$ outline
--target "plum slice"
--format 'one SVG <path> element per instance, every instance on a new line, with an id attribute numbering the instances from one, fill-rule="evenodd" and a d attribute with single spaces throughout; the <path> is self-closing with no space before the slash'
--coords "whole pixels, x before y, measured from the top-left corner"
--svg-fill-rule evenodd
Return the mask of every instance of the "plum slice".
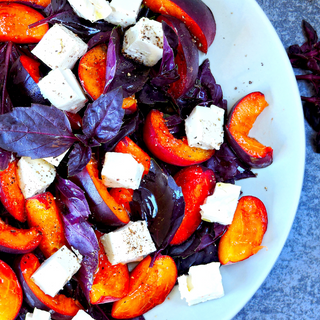
<path id="1" fill-rule="evenodd" d="M 174 260 L 169 256 L 165 256 L 159 255 L 155 260 L 153 265 L 149 266 L 152 260 L 150 255 L 143 259 L 130 274 L 129 294 L 125 297 L 115 302 L 112 308 L 112 317 L 118 319 L 130 319 L 141 315 L 164 301 L 174 286 L 177 278 L 177 269 Z"/>
<path id="2" fill-rule="evenodd" d="M 119 263 L 120 264 L 113 265 L 109 262 L 102 243 L 100 239 L 103 234 L 96 230 L 95 232 L 97 237 L 99 240 L 99 265 L 97 270 L 94 276 L 93 284 L 90 293 L 90 304 L 97 304 L 108 303 L 119 300 L 128 294 L 129 286 L 129 274 L 127 265 Z"/>
<path id="3" fill-rule="evenodd" d="M 207 50 L 214 40 L 216 32 L 216 25 L 214 17 L 210 9 L 200 0 L 144 0 L 143 3 L 153 11 L 159 13 L 172 16 L 177 18 L 185 23 L 190 32 L 194 37 L 196 41 L 198 47 L 202 52 L 207 53 Z"/>
<path id="4" fill-rule="evenodd" d="M 179 166 L 186 166 L 194 164 L 198 164 L 208 160 L 213 156 L 215 150 L 205 150 L 198 148 L 189 146 L 186 138 L 182 139 L 177 139 L 170 133 L 165 121 L 164 116 L 160 111 L 154 109 L 147 116 L 144 127 L 143 136 L 144 141 L 149 150 L 157 157 L 161 160 L 167 163 Z"/>
<path id="5" fill-rule="evenodd" d="M 0 261 L 0 320 L 10 320 L 15 319 L 21 307 L 23 298 L 23 293 L 19 282 L 14 272 L 11 267 L 1 260 Z"/>
<path id="6" fill-rule="evenodd" d="M 262 168 L 270 165 L 273 161 L 273 149 L 262 144 L 254 138 L 248 136 L 249 133 L 256 119 L 268 105 L 263 94 L 260 92 L 252 92 L 241 99 L 236 103 L 230 111 L 226 127 L 226 137 L 231 147 L 241 160 L 252 168 Z"/>
<path id="7" fill-rule="evenodd" d="M 103 92 L 105 87 L 106 81 L 107 47 L 104 43 L 96 46 L 87 52 L 80 60 L 78 70 L 78 74 L 82 87 L 92 100 L 98 99 Z M 123 103 L 122 108 L 125 109 L 128 114 L 135 112 L 137 109 L 137 100 L 135 99 L 135 95 L 133 95 L 123 99 Z"/>
<path id="8" fill-rule="evenodd" d="M 40 263 L 37 257 L 34 254 L 30 253 L 24 255 L 18 259 L 15 263 L 15 268 L 17 276 L 20 282 L 24 292 L 26 302 L 32 307 L 35 307 L 42 310 L 51 311 L 51 315 L 52 319 L 59 320 L 70 320 L 76 315 L 79 310 L 83 308 L 80 303 L 72 298 L 69 298 L 62 294 L 58 294 L 54 297 L 45 294 L 34 282 L 31 278 L 32 274 L 40 267 Z"/>
<path id="9" fill-rule="evenodd" d="M 8 167 L 4 170 L 0 172 L 0 200 L 6 209 L 13 217 L 21 222 L 25 222 L 27 218 L 25 210 L 25 199 L 20 189 L 18 180 L 17 169 L 17 160 L 16 160 L 9 163 Z"/>
<path id="10" fill-rule="evenodd" d="M 28 26 L 40 20 L 44 19 L 44 16 L 34 9 L 28 6 L 18 3 L 0 3 L 0 21 L 1 25 L 0 34 L 0 42 L 10 41 L 21 44 L 28 43 L 38 43 L 42 38 L 49 28 L 48 24 L 44 24 L 35 28 L 29 29 Z"/>
<path id="11" fill-rule="evenodd" d="M 234 216 L 233 220 L 226 233 L 221 238 L 218 249 L 218 257 L 222 265 L 238 262 L 244 260 L 257 253 L 262 248 L 261 244 L 264 235 L 267 229 L 268 219 L 266 208 L 261 200 L 252 196 L 243 196 L 239 201 Z"/>
<path id="12" fill-rule="evenodd" d="M 194 84 L 198 75 L 199 65 L 199 55 L 198 50 L 196 45 L 193 41 L 193 39 L 185 25 L 178 19 L 167 15 L 160 15 L 157 19 L 159 22 L 164 21 L 174 30 L 178 37 L 179 41 L 177 48 L 177 53 L 175 57 L 175 63 L 178 68 L 179 79 L 169 85 L 168 93 L 176 99 L 186 93 Z"/>
<path id="13" fill-rule="evenodd" d="M 4 222 L 4 221 L 0 219 L 0 251 L 9 253 L 14 254 L 22 254 L 30 252 L 34 250 L 39 244 L 42 238 L 41 232 L 34 227 L 29 229 L 19 229 L 12 227 Z"/>
<path id="14" fill-rule="evenodd" d="M 121 226 L 128 223 L 130 220 L 127 212 L 122 206 L 118 204 L 115 200 L 110 194 L 106 186 L 103 184 L 101 179 L 99 179 L 98 167 L 98 163 L 95 159 L 91 159 L 87 165 L 82 171 L 71 178 L 72 181 L 80 187 L 86 192 L 86 197 L 88 201 L 90 208 L 96 220 L 107 225 L 116 226 Z"/>
<path id="15" fill-rule="evenodd" d="M 172 245 L 179 245 L 188 239 L 198 227 L 201 222 L 200 205 L 202 205 L 208 195 L 209 196 L 213 192 L 216 182 L 214 172 L 210 169 L 204 168 L 199 165 L 195 165 L 181 169 L 174 177 L 177 185 L 181 187 L 186 205 L 185 210 L 185 214 L 181 224 L 170 243 Z"/>
<path id="16" fill-rule="evenodd" d="M 41 231 L 42 235 L 42 239 L 39 245 L 39 248 L 47 259 L 49 257 L 54 253 L 60 249 L 63 246 L 68 244 L 64 234 L 64 228 L 61 213 L 56 204 L 54 196 L 49 192 L 44 193 L 40 194 L 26 200 L 27 221 L 30 227 L 35 227 Z"/>

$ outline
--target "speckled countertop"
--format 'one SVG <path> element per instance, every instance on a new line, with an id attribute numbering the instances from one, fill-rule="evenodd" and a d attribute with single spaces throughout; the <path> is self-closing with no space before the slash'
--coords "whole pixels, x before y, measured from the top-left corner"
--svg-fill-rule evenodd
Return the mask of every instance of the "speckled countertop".
<path id="1" fill-rule="evenodd" d="M 253 297 L 233 320 L 272 319 L 320 319 L 320 154 L 316 154 L 313 149 L 313 140 L 316 134 L 305 122 L 306 138 L 306 166 L 303 187 L 299 207 L 288 239 L 274 267 L 263 284 Z M 300 45 L 305 41 L 301 27 L 302 18 L 306 20 L 318 31 L 320 37 L 320 0 L 257 0 L 276 30 L 285 48 L 296 43 Z M 304 95 L 309 95 L 307 85 L 299 84 L 300 92 Z"/>

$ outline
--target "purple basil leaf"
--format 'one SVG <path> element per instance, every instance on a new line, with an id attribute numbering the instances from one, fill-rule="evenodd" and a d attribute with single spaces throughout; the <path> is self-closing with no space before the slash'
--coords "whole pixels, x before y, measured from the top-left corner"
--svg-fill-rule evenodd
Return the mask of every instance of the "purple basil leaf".
<path id="1" fill-rule="evenodd" d="M 175 52 L 179 44 L 179 38 L 177 34 L 173 29 L 173 28 L 169 26 L 166 22 L 162 21 L 162 26 L 166 39 L 168 42 L 168 44 L 172 49 Z"/>
<path id="2" fill-rule="evenodd" d="M 112 82 L 114 79 L 116 74 L 117 62 L 117 55 L 118 45 L 115 41 L 115 39 L 117 39 L 118 32 L 117 34 L 117 29 L 114 29 L 111 33 L 109 38 L 109 42 L 107 51 L 106 64 L 106 80 L 105 84 L 104 93 L 108 92 Z"/>
<path id="3" fill-rule="evenodd" d="M 89 139 L 93 138 L 100 143 L 104 143 L 115 137 L 121 128 L 122 122 L 125 112 L 122 107 L 123 97 L 121 88 L 119 88 L 102 95 L 96 100 L 91 104 L 88 105 L 83 117 L 83 132 L 86 136 Z"/>
<path id="4" fill-rule="evenodd" d="M 301 75 L 297 75 L 296 78 L 298 80 L 303 80 L 310 81 L 314 87 L 315 92 L 318 93 L 320 90 L 320 75 L 318 75 L 310 73 L 310 74 Z M 301 96 L 302 100 L 304 100 L 304 99 L 302 98 Z M 305 101 L 309 101 L 307 100 L 305 100 Z M 310 100 L 309 102 L 311 102 Z"/>
<path id="5" fill-rule="evenodd" d="M 212 223 L 202 222 L 194 234 L 186 241 L 180 245 L 174 246 L 169 247 L 165 253 L 173 257 L 177 257 L 185 259 L 193 254 L 202 250 L 214 243 L 221 237 L 226 230 L 227 226 L 216 223 Z"/>
<path id="6" fill-rule="evenodd" d="M 79 173 L 83 170 L 90 160 L 92 155 L 92 151 L 90 147 L 87 147 L 82 144 L 78 143 L 76 143 L 73 148 L 73 149 L 69 155 L 68 168 L 68 176 L 73 176 Z"/>
<path id="7" fill-rule="evenodd" d="M 202 264 L 207 264 L 211 262 L 219 262 L 218 253 L 218 246 L 214 243 L 201 250 L 191 255 L 186 258 L 183 258 L 179 257 L 173 258 L 176 264 L 178 271 L 178 275 L 186 274 L 191 266 L 194 266 Z"/>
<path id="8" fill-rule="evenodd" d="M 68 4 L 68 9 L 70 9 L 69 5 L 67 0 L 51 0 L 51 9 L 53 11 L 49 14 L 56 13 L 63 11 L 67 6 Z"/>
<path id="9" fill-rule="evenodd" d="M 97 238 L 91 225 L 86 220 L 90 212 L 89 207 L 82 190 L 70 181 L 58 177 L 56 185 L 58 199 L 66 206 L 66 212 L 64 212 L 63 218 L 66 238 L 69 244 L 74 248 L 79 251 L 83 258 L 80 269 L 78 273 L 78 280 L 83 291 L 87 299 L 89 300 L 89 295 L 93 282 L 94 273 L 95 273 L 98 267 L 98 260 L 99 246 Z"/>
<path id="10" fill-rule="evenodd" d="M 306 66 L 308 70 L 309 70 L 315 73 L 319 73 L 320 72 L 320 68 L 317 61 L 315 60 L 317 59 L 311 58 L 309 59 L 308 60 Z"/>
<path id="11" fill-rule="evenodd" d="M 314 130 L 318 132 L 320 129 L 320 97 L 318 96 L 315 96 L 311 97 L 302 97 L 302 100 L 306 102 L 303 105 L 304 115 L 306 119 L 310 125 L 313 129 Z"/>
<path id="12" fill-rule="evenodd" d="M 123 91 L 123 97 L 125 98 L 130 96 L 141 90 L 148 79 L 148 76 L 150 69 L 129 59 L 126 59 L 121 52 L 122 46 L 122 36 L 120 33 L 120 28 L 114 28 L 110 36 L 107 58 L 106 86 L 104 92 L 105 93 L 120 87 L 122 87 Z M 109 77 L 108 72 L 112 72 Z M 109 48 L 110 50 L 110 56 L 109 53 Z"/>
<path id="13" fill-rule="evenodd" d="M 0 148 L 0 171 L 1 171 L 5 170 L 8 166 L 10 162 L 11 158 L 11 152 L 9 152 Z"/>
<path id="14" fill-rule="evenodd" d="M 47 23 L 53 24 L 58 23 L 63 25 L 76 34 L 85 40 L 89 40 L 92 36 L 102 31 L 112 31 L 112 26 L 103 20 L 97 21 L 99 22 L 92 23 L 85 19 L 80 18 L 73 10 L 72 8 L 66 0 L 62 1 L 58 1 L 54 4 L 52 3 L 47 7 L 45 11 L 48 16 L 45 18 L 28 26 L 31 28 Z"/>
<path id="15" fill-rule="evenodd" d="M 36 82 L 32 78 L 28 72 L 21 63 L 19 57 L 12 66 L 9 73 L 7 89 L 11 99 L 14 106 L 29 106 L 33 103 L 50 105 L 49 101 L 44 98 Z"/>
<path id="16" fill-rule="evenodd" d="M 290 46 L 287 51 L 289 55 L 294 55 L 303 53 L 301 51 L 301 50 L 300 46 L 296 44 L 291 46 Z"/>
<path id="17" fill-rule="evenodd" d="M 137 93 L 137 98 L 139 102 L 148 105 L 153 105 L 156 103 L 167 103 L 168 101 L 168 97 L 164 91 L 161 88 L 152 86 L 148 81 L 144 86 L 142 90 Z"/>
<path id="18" fill-rule="evenodd" d="M 30 107 L 23 107 L 16 108 L 11 112 L 0 116 L 0 147 L 8 151 L 16 152 L 20 156 L 28 156 L 32 158 L 43 158 L 53 156 L 58 156 L 70 148 L 73 143 L 77 140 L 73 134 L 67 117 L 64 112 L 52 106 L 34 105 Z"/>
<path id="19" fill-rule="evenodd" d="M 12 55 L 14 46 L 13 46 L 12 42 L 8 42 L 6 43 L 0 47 L 0 93 L 1 97 L 0 106 L 0 114 L 3 114 L 12 111 L 13 108 L 12 103 L 7 90 L 7 83 L 8 73 L 10 65 L 11 59 L 9 58 L 14 58 Z"/>
<path id="20" fill-rule="evenodd" d="M 83 145 L 90 147 L 97 147 L 101 145 L 100 141 L 99 143 L 95 138 L 89 138 L 86 136 L 82 134 L 76 134 L 75 136 L 77 137 L 79 141 L 83 143 Z"/>
<path id="21" fill-rule="evenodd" d="M 216 151 L 212 158 L 209 159 L 204 165 L 210 169 L 214 171 L 217 182 L 225 182 L 234 183 L 235 180 L 238 180 L 251 177 L 257 177 L 252 172 L 249 167 L 241 162 L 226 143 L 223 143 L 220 148 L 221 149 Z"/>
<path id="22" fill-rule="evenodd" d="M 111 139 L 106 143 L 105 142 L 102 146 L 103 151 L 104 149 L 104 153 L 109 151 L 113 149 L 120 140 L 136 131 L 138 127 L 141 122 L 142 121 L 139 113 L 137 113 L 132 117 L 130 117 L 124 120 L 123 124 L 121 128 L 115 137 Z"/>
<path id="23" fill-rule="evenodd" d="M 163 41 L 163 55 L 157 75 L 151 80 L 151 85 L 155 86 L 160 87 L 166 86 L 176 81 L 180 78 L 178 71 L 177 65 L 175 63 L 175 58 L 173 49 L 170 46 L 167 39 L 166 32 L 169 28 L 174 32 L 167 24 L 166 22 L 162 21 L 162 27 L 164 32 Z"/>
<path id="24" fill-rule="evenodd" d="M 87 219 L 91 213 L 89 206 L 85 197 L 84 191 L 75 184 L 69 180 L 61 178 L 62 177 L 57 176 L 56 183 L 56 187 L 59 192 L 59 197 L 63 202 L 69 209 L 69 211 L 72 211 L 73 218 L 71 220 L 72 224 L 76 222 L 81 218 Z"/>
<path id="25" fill-rule="evenodd" d="M 189 115 L 192 110 L 195 106 L 200 104 L 207 106 L 213 104 L 226 110 L 227 110 L 227 104 L 223 97 L 221 86 L 217 84 L 211 72 L 210 67 L 210 62 L 206 58 L 199 68 L 198 76 L 195 84 L 189 91 L 179 98 L 178 98 L 176 102 L 179 108 L 181 116 L 184 118 Z"/>
<path id="26" fill-rule="evenodd" d="M 111 33 L 111 31 L 107 31 L 103 32 L 103 31 L 96 34 L 89 40 L 87 44 L 88 44 L 88 50 L 89 50 L 95 46 L 99 45 L 100 44 L 107 43 L 109 40 Z"/>
<path id="27" fill-rule="evenodd" d="M 179 227 L 184 216 L 185 203 L 180 186 L 179 188 L 171 176 L 167 176 L 154 160 L 151 160 L 150 172 L 141 180 L 140 187 L 149 190 L 153 195 L 155 197 L 158 208 L 158 213 L 153 219 L 149 216 L 149 230 L 158 249 L 162 250 L 167 247 Z"/>
<path id="28" fill-rule="evenodd" d="M 69 220 L 69 215 L 63 216 L 63 218 L 65 229 L 65 235 L 68 242 L 71 246 L 79 251 L 83 257 L 80 269 L 78 272 L 78 280 L 83 291 L 87 299 L 89 300 L 90 291 L 92 287 L 94 275 L 97 269 L 98 265 L 98 254 L 99 246 L 97 249 L 98 242 L 93 229 L 88 222 L 83 220 L 79 223 L 71 224 Z"/>
<path id="29" fill-rule="evenodd" d="M 318 38 L 317 33 L 315 30 L 307 21 L 303 20 L 302 23 L 303 30 L 305 35 L 307 39 L 308 46 L 308 50 L 311 50 L 313 45 L 317 43 L 318 42 Z M 304 53 L 304 50 L 303 51 Z"/>

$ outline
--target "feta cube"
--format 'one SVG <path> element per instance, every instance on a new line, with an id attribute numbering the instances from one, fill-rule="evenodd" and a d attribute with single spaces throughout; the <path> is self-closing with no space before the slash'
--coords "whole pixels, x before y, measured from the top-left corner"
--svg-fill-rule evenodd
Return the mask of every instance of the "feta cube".
<path id="1" fill-rule="evenodd" d="M 112 10 L 109 4 L 110 3 L 105 0 L 68 0 L 71 6 L 75 12 L 79 17 L 83 18 L 92 22 L 106 18 L 111 14 Z"/>
<path id="2" fill-rule="evenodd" d="M 196 106 L 192 111 L 188 118 L 185 121 L 185 129 L 189 146 L 201 148 L 206 150 L 210 150 L 214 149 L 219 150 L 224 138 L 224 132 L 223 128 L 224 118 L 224 111 L 223 109 L 213 105 L 209 106 L 211 107 Z"/>
<path id="3" fill-rule="evenodd" d="M 131 154 L 122 153 L 114 152 L 107 152 L 105 155 L 105 159 L 101 173 L 102 181 L 105 186 L 113 188 L 123 188 L 138 189 L 140 184 L 144 169 L 143 165 L 139 163 L 135 160 Z"/>
<path id="4" fill-rule="evenodd" d="M 201 210 L 200 212 L 201 214 L 202 220 L 210 222 L 217 222 L 224 225 L 227 225 L 232 223 L 233 218 L 237 205 L 240 193 L 241 187 L 233 184 L 225 183 L 217 183 L 213 194 L 207 197 L 203 205 L 200 206 Z"/>
<path id="5" fill-rule="evenodd" d="M 79 310 L 76 315 L 71 319 L 74 320 L 96 320 L 89 315 L 89 314 L 82 310 Z"/>
<path id="6" fill-rule="evenodd" d="M 26 199 L 31 197 L 37 194 L 43 193 L 46 189 L 54 180 L 56 175 L 56 171 L 54 166 L 46 161 L 42 159 L 32 159 L 29 157 L 21 157 L 18 163 L 17 173 L 19 181 L 19 186 L 23 194 Z"/>
<path id="7" fill-rule="evenodd" d="M 33 313 L 27 313 L 25 319 L 26 320 L 51 320 L 51 316 L 50 312 L 49 312 L 35 308 L 34 309 Z"/>
<path id="8" fill-rule="evenodd" d="M 61 154 L 61 155 L 54 157 L 48 157 L 42 159 L 53 165 L 56 167 L 58 167 L 60 163 L 68 151 L 69 149 L 68 150 Z"/>
<path id="9" fill-rule="evenodd" d="M 32 51 L 32 53 L 36 56 L 52 69 L 58 68 L 65 69 L 72 69 L 78 59 L 83 56 L 86 52 L 88 47 L 86 43 L 80 39 L 77 35 L 65 27 L 59 24 L 54 24 L 46 33 L 40 41 Z"/>
<path id="10" fill-rule="evenodd" d="M 33 274 L 31 278 L 35 283 L 44 293 L 54 297 L 64 286 L 79 269 L 81 266 L 82 257 L 78 254 L 78 255 L 75 254 L 65 246 L 64 246 L 43 262 L 37 270 Z"/>
<path id="11" fill-rule="evenodd" d="M 136 19 L 140 8 L 142 0 L 132 0 L 128 2 L 127 0 L 112 0 L 110 4 L 111 8 L 112 8 L 112 12 L 105 20 L 112 24 L 117 25 L 124 27 L 135 24 L 136 23 Z"/>
<path id="12" fill-rule="evenodd" d="M 137 261 L 141 261 L 144 255 L 145 256 L 157 250 L 152 240 L 151 236 L 147 227 L 146 221 L 138 221 L 134 222 L 130 222 L 126 225 L 114 231 L 104 235 L 100 238 L 103 245 L 108 258 L 109 262 L 113 265 L 120 263 L 126 264 L 127 263 Z"/>
<path id="13" fill-rule="evenodd" d="M 87 99 L 83 92 L 81 87 L 74 74 L 70 69 L 63 70 L 63 69 L 58 68 L 48 72 L 50 73 L 39 81 L 38 85 L 43 96 L 49 100 L 56 108 L 73 113 L 77 113 L 81 109 L 82 109 L 87 101 Z"/>
<path id="14" fill-rule="evenodd" d="M 204 265 L 199 265 L 190 267 L 188 276 L 184 275 L 178 277 L 179 290 L 181 295 L 181 299 L 185 298 L 189 306 L 224 296 L 224 292 L 222 284 L 222 279 L 219 268 L 221 264 L 218 262 L 214 262 Z"/>
<path id="15" fill-rule="evenodd" d="M 142 18 L 132 27 L 126 31 L 124 38 L 123 49 L 124 54 L 129 58 L 133 59 L 147 66 L 153 66 L 162 58 L 163 50 L 163 32 L 162 25 L 159 21 L 150 20 L 146 18 Z"/>

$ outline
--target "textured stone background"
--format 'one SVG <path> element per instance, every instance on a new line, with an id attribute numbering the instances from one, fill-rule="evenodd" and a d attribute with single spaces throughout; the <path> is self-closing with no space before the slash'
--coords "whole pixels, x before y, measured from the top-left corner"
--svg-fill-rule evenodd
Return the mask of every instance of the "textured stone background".
<path id="1" fill-rule="evenodd" d="M 313 150 L 313 141 L 315 134 L 306 122 L 306 164 L 304 182 L 299 206 L 293 226 L 284 248 L 273 269 L 261 287 L 247 304 L 233 320 L 271 319 L 320 319 L 320 196 L 320 154 L 316 154 Z M 318 31 L 320 37 L 320 0 L 257 0 L 276 30 L 285 48 L 292 44 L 298 43 L 300 45 L 304 42 L 304 38 L 301 27 L 302 18 L 306 20 Z M 299 84 L 300 92 L 304 95 L 309 95 L 308 85 Z"/>

